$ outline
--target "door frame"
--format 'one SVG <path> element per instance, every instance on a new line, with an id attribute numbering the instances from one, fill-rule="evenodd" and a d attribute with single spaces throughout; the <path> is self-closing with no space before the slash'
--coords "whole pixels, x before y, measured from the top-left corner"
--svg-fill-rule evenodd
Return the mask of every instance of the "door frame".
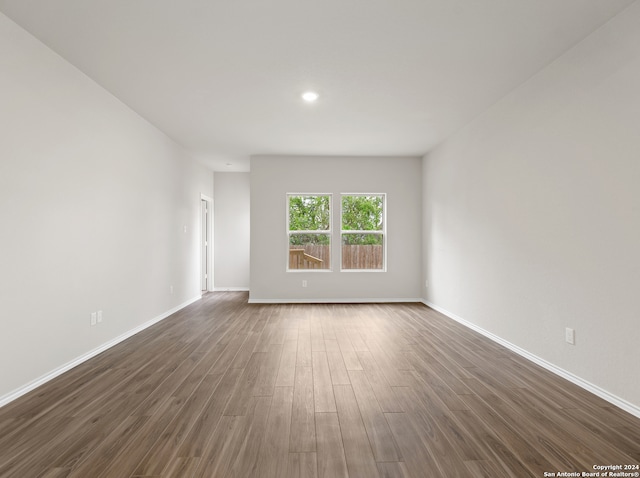
<path id="1" fill-rule="evenodd" d="M 200 265 L 199 270 L 199 280 L 201 290 L 212 291 L 214 290 L 213 247 L 214 243 L 213 236 L 214 231 L 213 224 L 213 198 L 202 193 L 200 194 L 199 211 L 199 222 L 200 226 L 199 231 L 199 261 Z M 206 236 L 208 239 L 206 249 L 208 253 L 208 260 L 206 261 L 207 273 L 206 289 L 202 289 L 202 281 L 203 275 L 202 264 L 205 263 L 202 256 L 203 246 L 204 227 L 207 227 Z M 206 218 L 206 224 L 203 224 L 202 205 L 202 201 L 206 202 L 207 209 Z"/>

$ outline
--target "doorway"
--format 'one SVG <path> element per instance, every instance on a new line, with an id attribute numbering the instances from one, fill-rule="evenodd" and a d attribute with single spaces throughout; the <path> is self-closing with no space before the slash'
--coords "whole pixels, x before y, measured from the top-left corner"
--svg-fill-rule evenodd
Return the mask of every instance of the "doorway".
<path id="1" fill-rule="evenodd" d="M 213 279 L 211 271 L 212 253 L 211 254 L 212 243 L 211 239 L 212 231 L 212 199 L 204 195 L 201 195 L 201 229 L 201 276 L 200 280 L 201 284 L 201 291 L 204 293 L 213 289 Z"/>

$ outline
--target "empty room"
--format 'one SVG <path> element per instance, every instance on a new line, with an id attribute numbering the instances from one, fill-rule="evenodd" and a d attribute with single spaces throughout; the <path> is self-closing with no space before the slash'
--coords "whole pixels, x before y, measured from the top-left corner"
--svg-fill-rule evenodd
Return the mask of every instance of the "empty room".
<path id="1" fill-rule="evenodd" d="M 0 0 L 0 478 L 105 478 L 214 477 L 259 478 L 640 477 L 640 309 L 635 301 L 640 285 L 640 0 L 326 0 L 235 0 Z"/>

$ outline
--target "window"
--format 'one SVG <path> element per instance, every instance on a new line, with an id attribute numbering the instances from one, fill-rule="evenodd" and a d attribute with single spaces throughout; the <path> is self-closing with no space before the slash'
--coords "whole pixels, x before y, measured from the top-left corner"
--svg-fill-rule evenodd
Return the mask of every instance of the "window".
<path id="1" fill-rule="evenodd" d="M 341 199 L 341 270 L 385 270 L 385 194 L 344 194 Z"/>
<path id="2" fill-rule="evenodd" d="M 287 201 L 288 212 L 287 219 L 287 228 L 289 249 L 287 270 L 329 270 L 331 266 L 331 194 L 287 194 Z"/>

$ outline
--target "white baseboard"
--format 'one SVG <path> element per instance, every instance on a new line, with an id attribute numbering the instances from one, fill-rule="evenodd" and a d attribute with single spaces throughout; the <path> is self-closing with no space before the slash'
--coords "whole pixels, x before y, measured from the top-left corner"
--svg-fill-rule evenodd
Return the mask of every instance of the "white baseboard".
<path id="1" fill-rule="evenodd" d="M 231 291 L 241 291 L 245 292 L 251 290 L 247 287 L 214 287 L 213 290 L 214 292 Z"/>
<path id="2" fill-rule="evenodd" d="M 457 322 L 477 332 L 495 342 L 505 347 L 528 360 L 592 393 L 635 416 L 640 418 L 640 407 L 633 404 L 553 364 L 509 342 L 478 326 L 422 298 L 421 302 L 425 305 L 439 312 Z"/>
<path id="3" fill-rule="evenodd" d="M 422 299 L 410 298 L 324 298 L 280 299 L 254 299 L 250 298 L 247 303 L 260 304 L 290 304 L 294 303 L 299 304 L 332 303 L 417 303 L 422 302 Z"/>
<path id="4" fill-rule="evenodd" d="M 90 351 L 40 377 L 17 389 L 1 397 L 0 398 L 0 407 L 5 405 L 51 380 L 75 367 L 112 347 L 151 326 L 159 322 L 187 306 L 201 299 L 200 295 L 191 299 L 138 326 Z"/>

